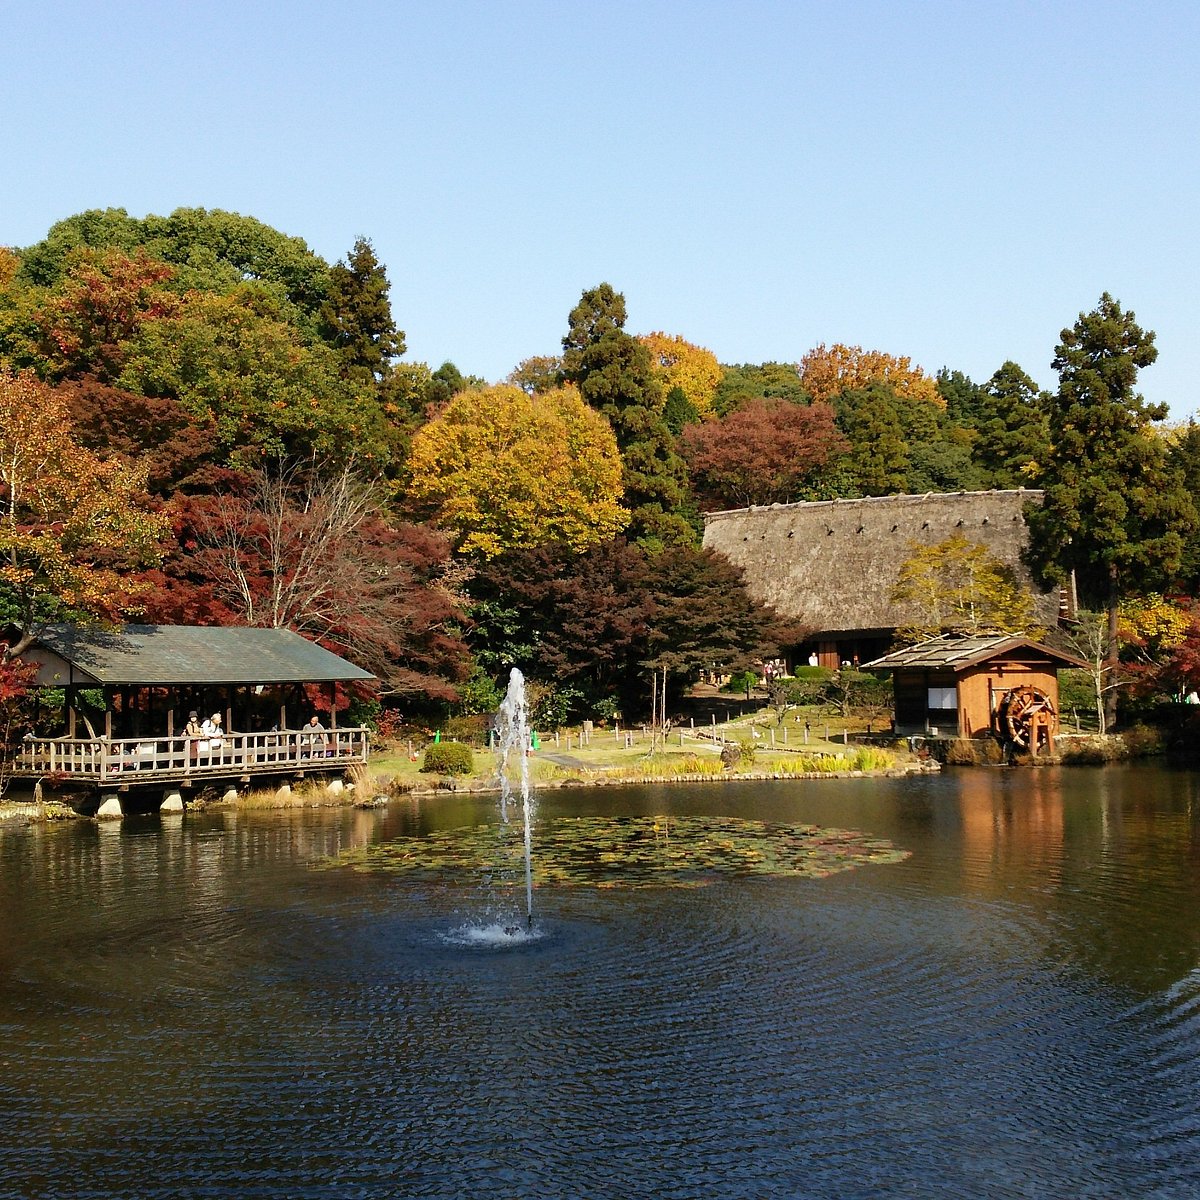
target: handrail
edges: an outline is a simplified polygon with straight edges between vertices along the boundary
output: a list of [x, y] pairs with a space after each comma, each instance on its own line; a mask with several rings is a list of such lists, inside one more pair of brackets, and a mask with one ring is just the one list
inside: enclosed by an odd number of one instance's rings
[[369, 751], [369, 731], [364, 727], [349, 727], [318, 731], [286, 730], [261, 733], [224, 733], [218, 738], [191, 737], [81, 738], [25, 738], [13, 763], [15, 775], [53, 775], [110, 779], [151, 773], [183, 776], [313, 769], [318, 767], [365, 762]]

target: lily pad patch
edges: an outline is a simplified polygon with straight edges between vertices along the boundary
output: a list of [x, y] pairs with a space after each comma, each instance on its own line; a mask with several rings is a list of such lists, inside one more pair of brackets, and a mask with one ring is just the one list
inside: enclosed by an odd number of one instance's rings
[[[856, 831], [725, 817], [685, 816], [636, 816], [632, 817], [563, 817], [539, 823], [534, 838], [533, 875], [537, 886], [648, 887], [699, 887], [724, 879], [749, 876], [820, 878], [868, 864], [897, 863], [910, 856], [887, 840]], [[523, 846], [510, 827], [483, 824], [353, 848], [313, 864], [321, 869], [341, 868], [471, 885], [487, 874], [523, 870]]]

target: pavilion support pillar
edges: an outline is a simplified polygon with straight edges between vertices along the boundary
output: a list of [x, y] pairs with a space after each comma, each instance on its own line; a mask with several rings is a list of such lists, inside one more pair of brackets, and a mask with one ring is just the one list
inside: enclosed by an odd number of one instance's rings
[[164, 798], [160, 806], [160, 812], [169, 813], [184, 811], [184, 804], [181, 792], [177, 789], [169, 789], [164, 794]]
[[101, 795], [101, 802], [96, 814], [97, 818], [102, 820], [119, 819], [123, 817], [123, 813], [118, 795], [111, 793]]

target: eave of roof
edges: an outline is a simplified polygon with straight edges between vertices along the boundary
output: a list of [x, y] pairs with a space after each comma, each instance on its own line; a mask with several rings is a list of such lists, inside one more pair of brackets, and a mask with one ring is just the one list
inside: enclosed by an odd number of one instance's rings
[[239, 685], [368, 681], [373, 675], [290, 630], [262, 628], [134, 625], [107, 631], [68, 625], [47, 626], [36, 641], [103, 685], [167, 686], [172, 685]]

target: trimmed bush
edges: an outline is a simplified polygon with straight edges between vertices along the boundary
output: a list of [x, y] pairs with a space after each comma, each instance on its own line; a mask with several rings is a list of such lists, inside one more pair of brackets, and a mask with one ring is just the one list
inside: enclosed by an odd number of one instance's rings
[[422, 773], [434, 773], [442, 775], [471, 775], [474, 771], [473, 753], [470, 747], [460, 742], [447, 741], [431, 744], [426, 747], [422, 765], [420, 769]]

